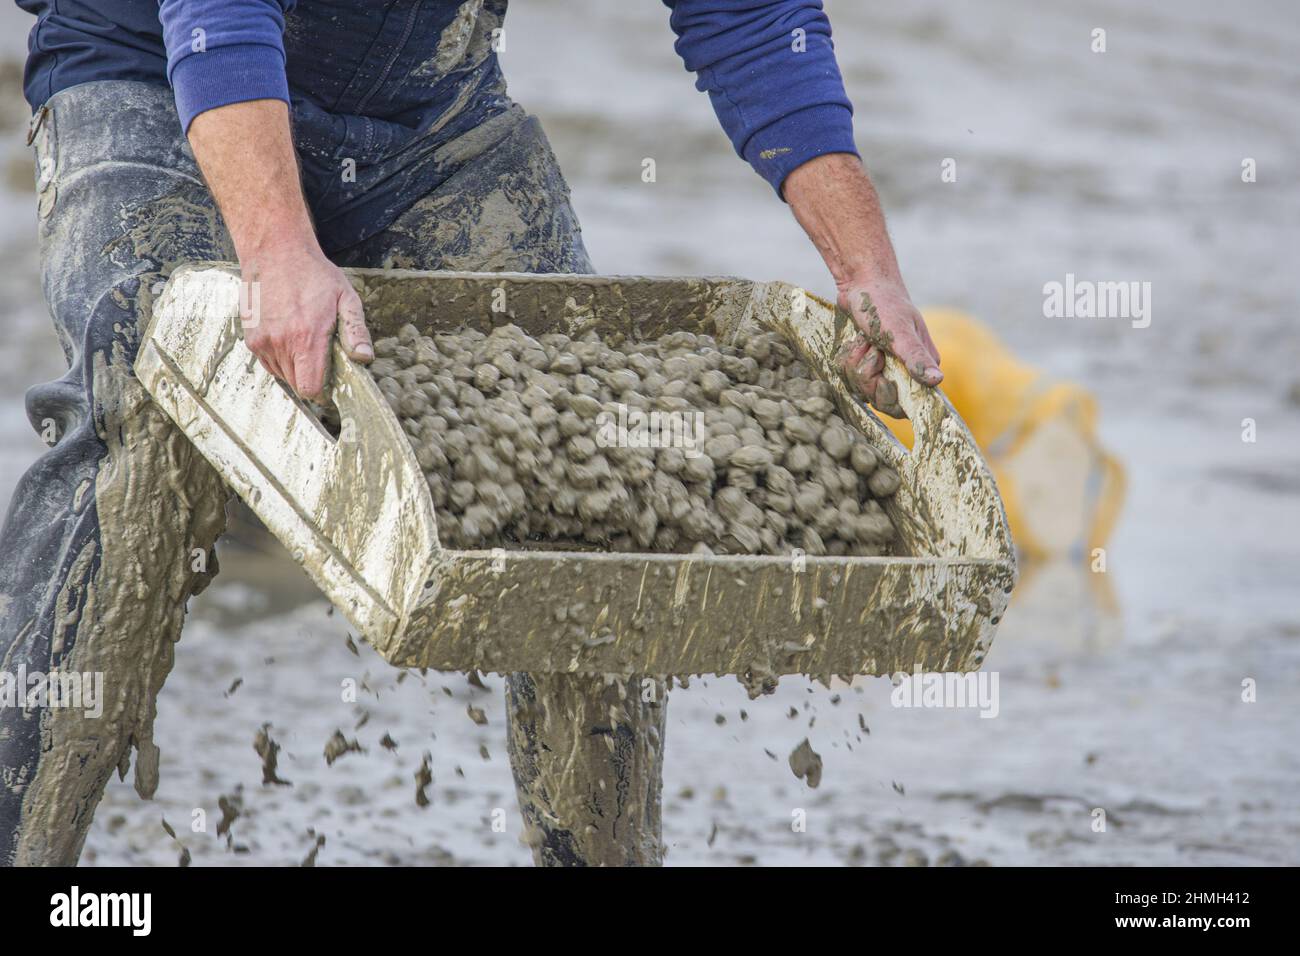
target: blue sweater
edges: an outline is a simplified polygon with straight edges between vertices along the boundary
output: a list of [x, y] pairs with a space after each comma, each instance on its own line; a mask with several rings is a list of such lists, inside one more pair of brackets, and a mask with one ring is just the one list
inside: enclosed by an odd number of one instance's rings
[[[500, 80], [494, 51], [471, 71], [453, 58], [439, 56], [439, 43], [456, 42], [457, 31], [474, 20], [457, 16], [479, 6], [480, 0], [254, 0], [19, 0], [18, 5], [39, 18], [30, 35], [24, 89], [33, 109], [61, 89], [92, 80], [123, 79], [171, 83], [182, 127], [204, 110], [252, 99], [275, 98], [342, 116], [373, 116], [423, 129], [456, 109], [460, 125]], [[855, 153], [849, 104], [833, 53], [830, 27], [819, 0], [665, 0], [677, 39], [675, 48], [710, 100], [735, 149], [779, 192], [786, 175], [803, 162], [827, 152]], [[499, 23], [507, 0], [481, 0]]]

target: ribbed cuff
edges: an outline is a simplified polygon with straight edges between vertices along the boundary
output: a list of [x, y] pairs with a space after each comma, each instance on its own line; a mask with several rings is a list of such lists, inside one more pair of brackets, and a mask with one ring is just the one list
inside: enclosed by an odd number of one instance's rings
[[781, 198], [784, 180], [795, 168], [818, 156], [831, 153], [847, 153], [859, 155], [854, 142], [851, 110], [837, 104], [825, 104], [806, 108], [790, 114], [768, 125], [751, 136], [744, 149], [744, 158], [770, 184]]
[[289, 93], [283, 53], [277, 47], [261, 44], [238, 44], [190, 54], [177, 62], [170, 77], [183, 130], [187, 132], [194, 117], [205, 111], [229, 104], [261, 99], [278, 99], [289, 103]]

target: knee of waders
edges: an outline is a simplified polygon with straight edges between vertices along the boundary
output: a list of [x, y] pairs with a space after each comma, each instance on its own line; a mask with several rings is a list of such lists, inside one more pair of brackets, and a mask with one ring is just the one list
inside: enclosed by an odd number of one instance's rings
[[33, 386], [25, 392], [25, 406], [28, 419], [44, 443], [49, 447], [55, 446], [69, 433], [88, 420], [89, 402], [79, 370], [75, 368], [62, 378]]

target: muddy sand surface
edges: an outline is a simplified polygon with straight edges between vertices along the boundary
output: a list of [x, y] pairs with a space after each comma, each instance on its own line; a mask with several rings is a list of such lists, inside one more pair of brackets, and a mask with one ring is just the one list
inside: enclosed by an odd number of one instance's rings
[[[752, 701], [734, 679], [698, 678], [669, 696], [663, 828], [669, 864], [911, 864], [983, 860], [993, 864], [1295, 864], [1294, 756], [1287, 756], [1295, 708], [1275, 696], [1244, 706], [1229, 675], [1264, 674], [1266, 688], [1294, 687], [1300, 672], [1294, 648], [1300, 629], [1249, 630], [1228, 639], [1216, 628], [1172, 626], [1148, 645], [1109, 648], [1033, 647], [1038, 635], [1003, 633], [989, 665], [1001, 677], [999, 714], [894, 708], [888, 679], [870, 678], [830, 689], [799, 679], [783, 680], [775, 695]], [[112, 784], [88, 841], [85, 863], [176, 864], [182, 850], [161, 828], [165, 817], [197, 865], [298, 864], [324, 835], [317, 864], [527, 864], [505, 752], [501, 679], [485, 676], [482, 689], [460, 674], [396, 673], [363, 644], [353, 654], [345, 625], [317, 598], [291, 610], [266, 606], [264, 584], [275, 567], [251, 556], [246, 559], [262, 586], [229, 579], [198, 606], [160, 707], [156, 735], [163, 754], [161, 787], [153, 803], [141, 802], [128, 783]], [[277, 776], [291, 785], [265, 785], [254, 738], [265, 724], [279, 747]], [[806, 739], [823, 764], [816, 790], [792, 773], [789, 757]], [[222, 797], [241, 810], [227, 838], [215, 835]], [[280, 563], [281, 593], [311, 594], [294, 570]], [[326, 744], [339, 733], [358, 747], [327, 763]], [[418, 775], [428, 753], [428, 806], [417, 806]], [[1108, 832], [1093, 833], [1090, 813], [1098, 806], [1108, 810]], [[351, 678], [363, 689], [356, 704], [342, 701], [342, 685]], [[207, 833], [186, 832], [198, 808], [207, 813]], [[791, 829], [799, 810], [806, 815], [806, 832]], [[227, 566], [246, 560], [227, 550]]]

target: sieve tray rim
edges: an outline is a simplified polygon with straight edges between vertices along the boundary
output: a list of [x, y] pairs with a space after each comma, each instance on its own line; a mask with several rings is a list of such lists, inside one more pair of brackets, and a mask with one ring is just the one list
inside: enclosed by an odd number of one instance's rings
[[[899, 472], [902, 484], [890, 506], [905, 554], [873, 556], [802, 555], [804, 573], [784, 574], [792, 555], [710, 555], [505, 547], [447, 551], [438, 543], [435, 510], [409, 441], [370, 376], [333, 346], [335, 404], [354, 411], [363, 425], [349, 444], [331, 437], [254, 361], [239, 332], [240, 273], [231, 263], [197, 263], [177, 268], [154, 306], [136, 364], [137, 375], [160, 406], [285, 545], [335, 605], [390, 663], [426, 660], [454, 670], [483, 663], [483, 632], [520, 624], [510, 609], [544, 619], [547, 607], [640, 584], [634, 577], [649, 574], [656, 594], [687, 596], [695, 607], [751, 585], [777, 596], [784, 584], [830, 595], [838, 580], [878, 585], [872, 594], [857, 586], [839, 589], [835, 613], [868, 615], [839, 621], [837, 633], [820, 636], [824, 661], [871, 667], [915, 663], [946, 669], [968, 669], [982, 660], [1016, 577], [1015, 558], [997, 488], [970, 434], [941, 392], [916, 385], [896, 361], [886, 367], [916, 428], [917, 441], [909, 453], [844, 385], [834, 355], [854, 327], [829, 304], [787, 283], [737, 279], [347, 270], [372, 320], [388, 323], [435, 308], [445, 321], [461, 316], [482, 326], [515, 321], [514, 315], [488, 315], [494, 291], [508, 285], [510, 301], [539, 324], [600, 329], [622, 325], [653, 331], [680, 319], [682, 329], [713, 322], [724, 342], [753, 328], [778, 331], [798, 346], [818, 376], [830, 384], [842, 411]], [[521, 631], [496, 662], [531, 653], [538, 669], [573, 669], [552, 651], [529, 650], [551, 640], [541, 632]], [[711, 659], [732, 668], [769, 652], [761, 647], [727, 653], [730, 618], [691, 637], [719, 643]], [[667, 318], [625, 323], [617, 314], [665, 298], [675, 304]], [[775, 607], [769, 599], [770, 620], [751, 624], [770, 633], [816, 609]], [[634, 666], [636, 636], [597, 654], [633, 655], [602, 660], [612, 671]], [[427, 618], [428, 612], [473, 606], [475, 615], [456, 624]], [[509, 557], [504, 576], [485, 566], [503, 552]], [[671, 653], [698, 654], [698, 643], [686, 642]], [[457, 626], [464, 641], [447, 641]], [[737, 605], [752, 617], [760, 608]], [[669, 673], [675, 661], [658, 659]]]
[[[606, 562], [612, 560], [673, 564], [693, 563], [713, 567], [763, 567], [789, 565], [795, 558], [790, 555], [747, 555], [725, 554], [702, 555], [685, 552], [646, 552], [603, 550], [566, 550], [499, 547], [513, 560]], [[919, 566], [949, 564], [988, 566], [1000, 565], [1014, 566], [1014, 562], [998, 557], [962, 556], [908, 556], [898, 555], [860, 556], [804, 555], [799, 560], [808, 564], [824, 567], [890, 564]], [[443, 547], [439, 553], [448, 560], [489, 560], [497, 558], [496, 549], [454, 549]]]

